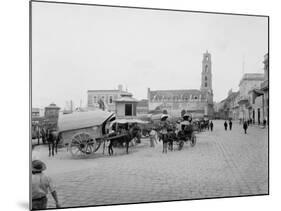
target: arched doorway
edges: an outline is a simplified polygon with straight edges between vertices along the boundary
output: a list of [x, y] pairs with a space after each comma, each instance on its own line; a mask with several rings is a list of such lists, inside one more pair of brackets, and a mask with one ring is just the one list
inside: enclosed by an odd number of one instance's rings
[[252, 117], [253, 121], [253, 125], [255, 122], [255, 110], [253, 109]]
[[258, 124], [260, 124], [260, 109], [258, 107]]

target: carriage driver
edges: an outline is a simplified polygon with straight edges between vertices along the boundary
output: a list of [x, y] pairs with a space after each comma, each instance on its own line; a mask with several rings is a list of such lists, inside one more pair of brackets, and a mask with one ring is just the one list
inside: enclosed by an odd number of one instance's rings
[[181, 130], [185, 133], [183, 134], [187, 135], [190, 139], [192, 134], [193, 133], [192, 122], [192, 117], [190, 115], [186, 114], [184, 114], [183, 119], [183, 120], [180, 124], [181, 126]]

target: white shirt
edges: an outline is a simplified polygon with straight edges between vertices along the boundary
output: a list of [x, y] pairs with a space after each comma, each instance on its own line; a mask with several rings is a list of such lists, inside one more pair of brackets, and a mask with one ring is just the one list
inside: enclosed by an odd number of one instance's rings
[[51, 192], [55, 191], [55, 188], [50, 178], [44, 174], [42, 173], [38, 173], [36, 174], [32, 174], [32, 199], [36, 199], [41, 198], [47, 195], [49, 190]]

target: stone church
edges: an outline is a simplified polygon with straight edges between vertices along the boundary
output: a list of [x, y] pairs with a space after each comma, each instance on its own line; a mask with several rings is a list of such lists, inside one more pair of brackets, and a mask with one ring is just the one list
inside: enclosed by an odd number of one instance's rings
[[149, 111], [158, 110], [162, 111], [166, 110], [168, 114], [174, 117], [180, 117], [183, 110], [192, 115], [193, 118], [207, 117], [212, 118], [214, 113], [213, 104], [212, 76], [212, 68], [211, 55], [208, 51], [203, 54], [202, 66], [201, 79], [201, 85], [200, 89], [194, 89], [172, 90], [152, 90], [148, 87], [148, 107]]

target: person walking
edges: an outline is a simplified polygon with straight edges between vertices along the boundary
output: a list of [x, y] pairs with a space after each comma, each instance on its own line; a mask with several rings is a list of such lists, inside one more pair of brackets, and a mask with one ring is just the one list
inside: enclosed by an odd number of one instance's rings
[[48, 208], [47, 207], [47, 200], [48, 202], [47, 195], [49, 190], [56, 204], [56, 208], [60, 208], [60, 206], [55, 188], [51, 180], [47, 175], [43, 174], [43, 171], [47, 169], [45, 163], [40, 160], [33, 160], [32, 163], [32, 210], [39, 209], [39, 210]]
[[156, 135], [157, 133], [155, 129], [153, 128], [152, 128], [149, 134], [150, 140], [150, 147], [155, 147], [156, 139]]
[[228, 125], [226, 121], [225, 120], [224, 125], [225, 130], [227, 130]]
[[213, 125], [214, 127], [212, 120], [210, 123], [210, 128], [212, 132], [213, 130]]
[[161, 116], [160, 129], [160, 133], [161, 139], [163, 143], [163, 149], [162, 153], [167, 153], [168, 143], [168, 130], [169, 126], [167, 121], [166, 121], [168, 117], [168, 115], [164, 114]]
[[243, 125], [244, 133], [247, 134], [247, 131], [248, 125], [246, 121], [244, 121]]
[[233, 121], [229, 120], [229, 126], [230, 132], [232, 129], [232, 122]]
[[265, 118], [263, 121], [263, 126], [265, 129], [266, 125], [267, 122]]

